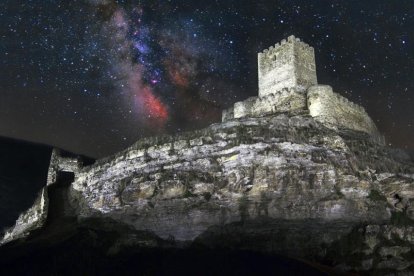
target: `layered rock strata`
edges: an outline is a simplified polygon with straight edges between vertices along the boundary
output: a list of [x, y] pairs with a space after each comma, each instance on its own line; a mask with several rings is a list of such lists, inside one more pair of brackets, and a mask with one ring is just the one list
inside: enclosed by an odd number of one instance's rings
[[[72, 174], [73, 180], [65, 193], [77, 220], [81, 223], [92, 219], [116, 221], [137, 231], [146, 232], [175, 246], [200, 246], [206, 248], [246, 249], [276, 253], [322, 263], [343, 271], [382, 273], [395, 272], [408, 273], [414, 269], [414, 165], [410, 157], [404, 152], [385, 147], [373, 122], [362, 108], [337, 95], [327, 86], [315, 85], [316, 77], [310, 81], [301, 81], [302, 75], [292, 74], [287, 86], [240, 103], [223, 113], [223, 121], [201, 130], [172, 136], [162, 136], [143, 139], [123, 151], [88, 166], [83, 165], [81, 159], [65, 156], [55, 150], [49, 171], [48, 186], [59, 185], [59, 175]], [[300, 57], [294, 56], [293, 72], [300, 62]], [[298, 42], [291, 37], [285, 44]], [[306, 62], [309, 73], [313, 67]], [[124, 238], [121, 244], [129, 246]], [[306, 57], [305, 62], [313, 59]]]
[[[385, 148], [369, 135], [363, 132], [333, 130], [323, 125], [310, 116], [281, 114], [276, 116], [240, 119], [213, 125], [203, 130], [176, 136], [167, 136], [141, 140], [128, 149], [116, 155], [80, 169], [70, 187], [70, 197], [73, 205], [78, 209], [78, 219], [99, 218], [109, 218], [129, 225], [138, 230], [152, 232], [162, 239], [193, 243], [213, 248], [225, 247], [257, 250], [304, 258], [335, 266], [342, 270], [371, 271], [386, 271], [390, 268], [410, 272], [413, 244], [412, 236], [414, 213], [414, 169], [409, 157], [402, 152]], [[392, 229], [399, 236], [387, 235], [378, 230], [375, 235], [377, 242], [372, 242], [368, 229]], [[394, 248], [396, 253], [391, 258], [387, 252], [389, 247]]]

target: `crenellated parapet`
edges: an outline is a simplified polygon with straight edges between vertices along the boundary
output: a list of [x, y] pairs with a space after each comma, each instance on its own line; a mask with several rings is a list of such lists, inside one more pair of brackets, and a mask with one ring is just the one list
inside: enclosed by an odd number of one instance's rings
[[259, 53], [259, 57], [261, 55], [266, 55], [271, 57], [276, 52], [283, 46], [287, 44], [298, 43], [298, 45], [299, 45], [304, 48], [313, 48], [308, 44], [300, 40], [302, 39], [296, 37], [292, 35], [286, 39], [282, 39], [281, 42], [276, 43], [275, 45], [263, 50], [263, 51]]
[[293, 45], [298, 49], [305, 51], [314, 52], [314, 49], [308, 44], [293, 36], [289, 36], [287, 40], [283, 39], [279, 44], [279, 42], [272, 46], [258, 53], [259, 61], [264, 73], [279, 65], [289, 61], [294, 58], [291, 54], [291, 50], [293, 50]]

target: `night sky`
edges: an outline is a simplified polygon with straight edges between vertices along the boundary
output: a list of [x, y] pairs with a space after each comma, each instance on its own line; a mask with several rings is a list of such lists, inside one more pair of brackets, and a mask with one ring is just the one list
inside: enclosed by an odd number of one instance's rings
[[414, 1], [367, 0], [329, 1], [290, 0], [272, 1], [257, 0], [219, 1], [155, 1], [73, 0], [69, 1], [45, 0], [0, 0], [1, 33], [0, 104], [0, 135], [55, 145], [74, 152], [99, 158], [123, 149], [141, 137], [166, 133], [174, 133], [206, 126], [211, 123], [220, 121], [222, 110], [235, 102], [257, 94], [257, 53], [292, 34], [313, 46], [315, 50], [319, 83], [332, 85], [335, 91], [364, 106], [391, 146], [414, 150]]

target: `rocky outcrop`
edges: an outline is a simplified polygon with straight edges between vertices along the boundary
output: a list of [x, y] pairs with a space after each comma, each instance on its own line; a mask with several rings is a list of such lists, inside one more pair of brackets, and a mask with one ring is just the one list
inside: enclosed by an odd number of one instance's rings
[[[414, 216], [414, 168], [409, 157], [403, 153], [386, 148], [364, 132], [334, 130], [325, 127], [313, 118], [306, 115], [281, 114], [276, 116], [235, 120], [213, 125], [206, 129], [181, 135], [158, 137], [141, 140], [127, 150], [79, 170], [70, 188], [70, 198], [81, 220], [93, 217], [109, 218], [129, 225], [137, 230], [151, 232], [163, 239], [196, 244], [213, 248], [248, 249], [277, 253], [307, 259], [334, 266], [341, 270], [372, 271], [386, 271], [390, 269], [411, 270], [412, 237], [410, 233]], [[406, 233], [397, 238], [391, 235], [388, 241], [380, 237], [377, 244], [367, 251], [369, 237], [366, 232], [373, 227], [380, 229], [392, 228]], [[398, 256], [390, 260], [383, 251], [393, 247]], [[354, 239], [356, 232], [360, 238], [352, 243], [357, 249], [348, 249], [346, 240]], [[382, 230], [377, 235], [385, 235]], [[399, 251], [395, 246], [403, 246]]]
[[14, 225], [20, 214], [28, 209], [32, 206], [36, 199], [40, 190], [44, 187], [50, 159], [52, 148], [47, 146], [32, 143], [8, 138], [4, 138], [0, 136], [0, 229], [4, 230], [9, 228]]
[[44, 224], [46, 220], [48, 212], [48, 203], [47, 188], [43, 188], [34, 203], [33, 206], [19, 216], [14, 226], [6, 230], [0, 244], [1, 245], [8, 243], [14, 240], [21, 239], [27, 237], [31, 232], [41, 228]]
[[[364, 132], [338, 130], [327, 128], [309, 115], [286, 114], [273, 116], [239, 119], [213, 125], [205, 129], [176, 136], [166, 136], [143, 139], [124, 151], [85, 167], [74, 166], [76, 173], [66, 193], [79, 221], [92, 219], [109, 219], [127, 225], [137, 231], [150, 232], [163, 240], [215, 249], [219, 248], [251, 250], [276, 253], [329, 265], [345, 271], [412, 271], [414, 200], [414, 167], [409, 157], [403, 152], [386, 148]], [[59, 168], [55, 161], [53, 168]], [[63, 172], [51, 172], [57, 175]]]
[[[87, 166], [78, 158], [63, 155], [54, 150], [49, 171], [48, 187], [59, 186], [62, 178], [68, 186], [57, 193], [66, 204], [61, 204], [59, 217], [69, 213], [84, 227], [91, 221], [110, 221], [126, 227], [134, 233], [134, 238], [114, 241], [116, 249], [144, 245], [158, 247], [165, 242], [172, 247], [236, 250], [252, 250], [303, 259], [332, 267], [340, 271], [352, 271], [372, 273], [408, 273], [414, 270], [413, 256], [414, 198], [414, 165], [410, 157], [404, 152], [385, 147], [371, 119], [360, 107], [326, 92], [327, 86], [308, 86], [316, 81], [316, 76], [303, 87], [290, 87], [247, 100], [224, 113], [222, 122], [197, 131], [171, 136], [162, 136], [143, 139], [121, 152]], [[327, 108], [318, 110], [317, 105], [329, 106], [331, 99], [337, 100], [343, 113], [334, 114]], [[313, 74], [312, 59], [307, 56], [303, 59], [306, 73]], [[307, 75], [294, 73], [287, 83], [296, 85]], [[136, 243], [138, 232], [152, 238], [147, 242]], [[293, 72], [301, 64], [291, 63]], [[299, 42], [290, 38], [289, 43]]]

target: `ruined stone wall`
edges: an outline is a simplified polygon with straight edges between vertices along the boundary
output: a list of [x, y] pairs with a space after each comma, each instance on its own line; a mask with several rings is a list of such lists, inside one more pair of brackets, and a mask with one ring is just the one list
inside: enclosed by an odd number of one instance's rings
[[223, 111], [222, 120], [223, 122], [228, 120], [247, 117], [258, 117], [283, 112], [294, 112], [306, 109], [306, 95], [294, 88], [285, 88], [262, 97], [252, 97], [244, 101], [236, 102], [232, 108]]
[[284, 88], [297, 88], [303, 92], [308, 86], [317, 84], [314, 53], [313, 48], [291, 35], [286, 42], [286, 40], [282, 40], [281, 44], [277, 44], [269, 48], [258, 54], [259, 91], [259, 98], [269, 94], [274, 93]]
[[332, 87], [325, 85], [317, 85], [309, 88], [307, 93], [308, 103], [308, 108], [311, 116], [328, 127], [335, 128], [344, 128], [364, 132], [378, 138], [380, 135], [373, 121], [366, 112], [363, 107], [351, 102], [347, 99], [338, 94], [333, 92]]
[[82, 163], [80, 159], [76, 156], [62, 156], [61, 152], [62, 151], [58, 149], [54, 149], [52, 152], [50, 164], [48, 172], [47, 181], [47, 185], [50, 185], [56, 182], [57, 178], [57, 173], [60, 172], [73, 172], [75, 175], [81, 166], [82, 168]]

